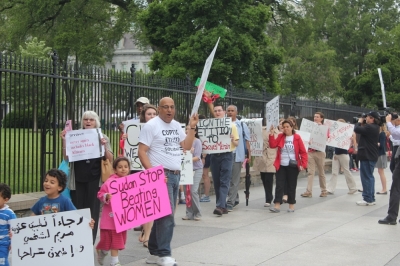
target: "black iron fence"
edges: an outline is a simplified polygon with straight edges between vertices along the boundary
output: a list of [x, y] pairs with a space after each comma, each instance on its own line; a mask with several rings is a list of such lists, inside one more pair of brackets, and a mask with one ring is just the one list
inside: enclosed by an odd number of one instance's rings
[[[82, 113], [87, 110], [93, 110], [100, 115], [102, 132], [109, 136], [115, 154], [117, 153], [119, 135], [116, 128], [119, 123], [135, 113], [134, 102], [138, 97], [145, 96], [154, 104], [167, 95], [175, 100], [176, 110], [176, 119], [186, 123], [194, 101], [196, 90], [193, 80], [188, 77], [183, 80], [162, 78], [156, 75], [136, 74], [133, 65], [130, 72], [118, 72], [95, 67], [84, 67], [77, 64], [73, 65], [59, 64], [57, 54], [53, 54], [52, 59], [45, 61], [0, 54], [0, 181], [11, 185], [14, 194], [41, 191], [43, 174], [47, 169], [58, 166], [62, 159], [62, 146], [59, 134], [68, 118], [74, 121], [73, 128], [78, 130]], [[281, 97], [280, 102], [281, 116], [292, 115], [311, 118], [316, 111], [322, 111], [327, 118], [334, 119], [343, 118], [350, 121], [353, 116], [368, 110], [356, 106], [338, 105], [333, 103], [299, 100], [292, 97]], [[231, 84], [226, 87], [228, 92], [225, 98], [217, 100], [225, 104], [235, 104], [238, 108], [239, 114], [245, 117], [263, 117], [265, 112], [265, 104], [276, 95], [234, 88]], [[206, 106], [202, 104], [199, 113], [209, 116]]]

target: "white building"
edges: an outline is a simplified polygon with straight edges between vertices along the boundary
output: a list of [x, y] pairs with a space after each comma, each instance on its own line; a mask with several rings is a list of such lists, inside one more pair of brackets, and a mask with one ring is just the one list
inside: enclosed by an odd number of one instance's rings
[[148, 51], [144, 51], [140, 50], [134, 43], [132, 39], [132, 34], [126, 33], [116, 46], [116, 51], [115, 49], [114, 55], [111, 62], [106, 62], [106, 69], [112, 69], [120, 71], [125, 71], [129, 72], [132, 64], [134, 64], [137, 72], [141, 70], [145, 73], [149, 72], [149, 65], [151, 53], [150, 48]]

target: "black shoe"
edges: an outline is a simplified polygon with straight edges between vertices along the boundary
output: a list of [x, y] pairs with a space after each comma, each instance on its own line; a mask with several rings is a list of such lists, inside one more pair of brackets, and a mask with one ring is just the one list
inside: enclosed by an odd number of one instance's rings
[[234, 209], [238, 204], [239, 206], [239, 202], [237, 201], [235, 201], [233, 207]]
[[226, 208], [222, 208], [222, 214], [228, 214], [228, 210]]
[[385, 217], [385, 218], [378, 221], [379, 224], [396, 225], [397, 224], [396, 220], [393, 220], [387, 217]]
[[142, 226], [134, 227], [134, 231], [142, 231], [143, 230], [143, 226], [141, 225]]
[[221, 208], [217, 207], [214, 211], [213, 214], [220, 216], [222, 216], [223, 212]]

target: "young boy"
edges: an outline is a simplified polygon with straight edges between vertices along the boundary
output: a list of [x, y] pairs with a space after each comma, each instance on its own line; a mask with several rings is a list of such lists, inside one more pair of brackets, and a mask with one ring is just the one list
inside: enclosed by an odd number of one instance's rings
[[14, 212], [10, 209], [6, 203], [10, 200], [11, 196], [11, 190], [9, 186], [3, 183], [0, 183], [0, 265], [9, 266], [8, 257], [11, 246], [11, 242], [9, 234], [10, 228], [9, 220], [17, 218]]
[[[45, 179], [43, 185], [46, 196], [39, 199], [31, 209], [33, 213], [32, 212], [32, 216], [36, 215], [40, 215], [67, 211], [76, 210], [76, 208], [72, 202], [69, 198], [65, 197], [61, 194], [66, 187], [67, 183], [67, 178], [66, 174], [62, 171], [58, 169], [51, 169], [45, 174]], [[89, 224], [92, 229], [94, 228], [94, 221], [92, 218]]]

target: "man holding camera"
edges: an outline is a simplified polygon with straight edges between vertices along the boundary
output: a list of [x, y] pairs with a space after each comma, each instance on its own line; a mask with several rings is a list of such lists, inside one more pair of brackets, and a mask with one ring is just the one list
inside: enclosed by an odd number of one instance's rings
[[[392, 158], [394, 158], [400, 143], [400, 120], [398, 116], [398, 114], [388, 114], [386, 117], [386, 122], [387, 128], [391, 135], [391, 139], [393, 144], [392, 154]], [[395, 160], [391, 158], [390, 165], [390, 169], [392, 173], [393, 173], [395, 166]]]
[[[358, 155], [360, 162], [360, 175], [362, 183], [363, 189], [363, 194], [362, 192], [363, 200], [358, 202], [356, 204], [360, 206], [370, 206], [375, 205], [375, 198], [374, 193], [375, 182], [373, 172], [374, 172], [374, 168], [379, 156], [379, 150], [378, 143], [379, 139], [380, 117], [379, 113], [372, 111], [367, 114], [365, 118], [360, 117], [357, 124], [355, 124], [354, 132], [360, 134], [360, 140], [358, 144]], [[364, 118], [366, 123], [367, 124], [362, 125]]]

